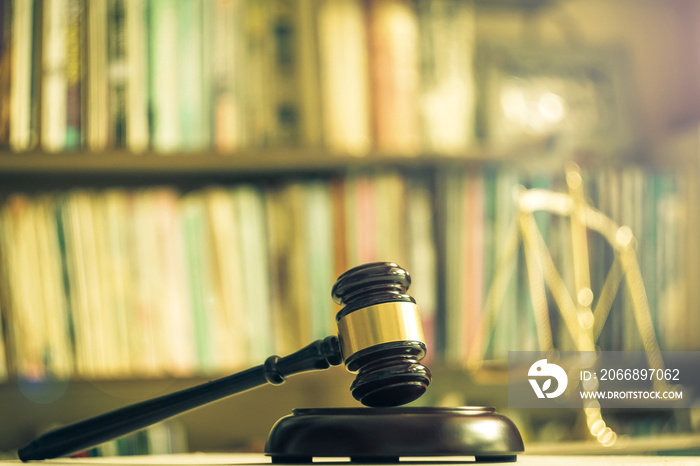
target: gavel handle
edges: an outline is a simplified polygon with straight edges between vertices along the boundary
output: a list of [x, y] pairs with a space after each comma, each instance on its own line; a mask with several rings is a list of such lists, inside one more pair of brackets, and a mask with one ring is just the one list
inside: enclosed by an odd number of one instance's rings
[[306, 371], [325, 369], [331, 366], [338, 365], [343, 361], [337, 337], [332, 336], [319, 340], [286, 357], [271, 356], [263, 364], [235, 374], [163, 396], [131, 405], [48, 432], [17, 451], [21, 461], [49, 459], [83, 450], [153, 424], [173, 416], [222, 398], [269, 383], [274, 384], [282, 384], [287, 376]]

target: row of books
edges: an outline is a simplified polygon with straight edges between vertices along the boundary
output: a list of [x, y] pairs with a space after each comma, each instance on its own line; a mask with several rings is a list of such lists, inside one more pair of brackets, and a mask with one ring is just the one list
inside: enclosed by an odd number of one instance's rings
[[[352, 266], [379, 260], [395, 261], [410, 271], [414, 281], [409, 291], [419, 303], [432, 360], [461, 365], [471, 357], [504, 359], [508, 350], [538, 350], [535, 309], [530, 294], [531, 271], [527, 266], [522, 241], [514, 247], [511, 234], [518, 218], [513, 195], [518, 186], [563, 192], [567, 189], [560, 174], [533, 174], [487, 166], [480, 169], [452, 169], [433, 173], [389, 171], [351, 173], [343, 177], [295, 179], [208, 187], [182, 193], [173, 187], [82, 189], [58, 193], [12, 194], [4, 201], [0, 215], [1, 299], [6, 357], [0, 360], [4, 376], [41, 377], [140, 377], [221, 373], [259, 364], [270, 354], [288, 354], [319, 338], [336, 333], [334, 315], [338, 308], [329, 297], [335, 278]], [[684, 194], [679, 175], [626, 167], [587, 172], [584, 190], [588, 202], [619, 224], [631, 226], [638, 240], [638, 260], [658, 338], [664, 350], [692, 349], [698, 344], [686, 325], [693, 315], [682, 299], [685, 283], [683, 255]], [[607, 350], [641, 349], [639, 333], [624, 279], [598, 343]], [[574, 293], [570, 219], [539, 211], [534, 217], [564, 283]], [[588, 260], [594, 305], [612, 262], [612, 249], [593, 233], [588, 236]], [[576, 349], [550, 294], [547, 310], [556, 349]], [[481, 326], [489, 295], [496, 293], [501, 304], [493, 328]]]
[[407, 178], [392, 172], [331, 180], [302, 180], [255, 185], [214, 186], [183, 193], [169, 186], [138, 190], [116, 188], [100, 190], [77, 189], [59, 193], [13, 194], [4, 201], [0, 215], [0, 254], [2, 265], [2, 314], [5, 325], [5, 347], [9, 372], [29, 379], [79, 377], [89, 378], [175, 376], [229, 372], [262, 363], [270, 354], [289, 354], [316, 339], [337, 333], [334, 316], [338, 308], [329, 296], [335, 278], [349, 267], [370, 261], [391, 260], [416, 271], [414, 296], [421, 302], [426, 320], [433, 314], [435, 262], [429, 195], [425, 177]]
[[[529, 268], [527, 254], [534, 250], [539, 257], [544, 257], [538, 248], [545, 247], [573, 304], [579, 301], [575, 270], [577, 260], [582, 260], [590, 288], [590, 310], [605, 309], [597, 306], [609, 272], [614, 263], [615, 253], [609, 239], [592, 229], [576, 239], [570, 216], [562, 215], [560, 200], [552, 198], [548, 201], [550, 210], [537, 209], [532, 217], [541, 242], [532, 248], [536, 237], [517, 209], [516, 200], [524, 190], [539, 190], [539, 194], [570, 192], [563, 176], [550, 176], [499, 167], [476, 172], [468, 170], [447, 172], [440, 188], [444, 201], [444, 234], [440, 239], [445, 247], [445, 304], [438, 319], [443, 326], [440, 350], [447, 362], [453, 364], [478, 363], [484, 359], [506, 361], [509, 351], [533, 351], [541, 349], [538, 330], [541, 324], [533, 297], [533, 281], [545, 287], [545, 309], [554, 349], [581, 350], [575, 344], [577, 337], [568, 329], [554, 293], [541, 270]], [[688, 323], [698, 320], [684, 302], [687, 263], [683, 256], [688, 240], [686, 229], [688, 210], [684, 177], [673, 171], [660, 172], [633, 166], [617, 166], [584, 172], [582, 188], [585, 202], [619, 226], [629, 226], [634, 236], [637, 261], [657, 341], [663, 350], [688, 350], [698, 346]], [[637, 321], [630, 292], [638, 293], [629, 270], [620, 268], [620, 285], [611, 301], [609, 312], [595, 346], [608, 351], [643, 350], [641, 335], [646, 331]], [[576, 251], [583, 251], [584, 257], [575, 258]]]
[[163, 153], [214, 150], [230, 153], [245, 147], [298, 144], [327, 147], [338, 152], [363, 154], [372, 149], [399, 153], [420, 151], [461, 152], [472, 142], [474, 86], [471, 75], [474, 40], [474, 14], [471, 2], [460, 0], [273, 0], [265, 3], [254, 0], [14, 0], [1, 3], [0, 15], [0, 143], [21, 152], [38, 146], [46, 151], [125, 149], [138, 153], [149, 149]]

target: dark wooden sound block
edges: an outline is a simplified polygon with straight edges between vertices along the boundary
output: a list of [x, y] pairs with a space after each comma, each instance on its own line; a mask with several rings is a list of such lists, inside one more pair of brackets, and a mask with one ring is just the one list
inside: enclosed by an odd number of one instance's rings
[[316, 457], [349, 457], [351, 461], [365, 463], [394, 463], [405, 457], [439, 458], [473, 456], [479, 462], [513, 462], [524, 449], [522, 439], [518, 430], [511, 420], [489, 407], [462, 407], [448, 408], [426, 407], [398, 407], [394, 408], [351, 408], [295, 409], [293, 413], [278, 420], [270, 432], [265, 449], [265, 454], [271, 457], [273, 463], [310, 463]]

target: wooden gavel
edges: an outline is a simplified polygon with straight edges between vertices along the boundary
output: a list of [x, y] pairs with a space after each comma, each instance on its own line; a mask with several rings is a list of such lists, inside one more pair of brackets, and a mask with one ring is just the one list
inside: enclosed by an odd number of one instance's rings
[[287, 376], [306, 371], [326, 369], [344, 362], [348, 370], [358, 373], [350, 388], [354, 398], [369, 407], [386, 407], [403, 405], [420, 397], [426, 390], [431, 381], [431, 372], [420, 362], [427, 353], [418, 308], [413, 297], [406, 293], [411, 281], [408, 273], [395, 263], [377, 262], [353, 268], [340, 276], [331, 291], [335, 302], [343, 306], [336, 316], [338, 335], [318, 340], [286, 357], [270, 356], [263, 364], [229, 376], [156, 398], [135, 404], [51, 431], [18, 450], [18, 456], [23, 461], [53, 458], [76, 452], [115, 438], [216, 400], [269, 383], [282, 384]]

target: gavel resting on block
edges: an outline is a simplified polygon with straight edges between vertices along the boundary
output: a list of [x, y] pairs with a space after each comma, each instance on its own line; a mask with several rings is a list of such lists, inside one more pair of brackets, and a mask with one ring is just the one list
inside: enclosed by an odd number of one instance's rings
[[343, 307], [337, 314], [338, 335], [319, 340], [286, 357], [271, 356], [262, 365], [187, 389], [132, 405], [48, 432], [17, 451], [21, 461], [53, 458], [70, 454], [118, 437], [218, 399], [266, 384], [282, 384], [287, 376], [306, 371], [324, 369], [344, 362], [348, 370], [358, 374], [350, 387], [353, 397], [368, 407], [387, 407], [403, 405], [421, 397], [432, 380], [430, 370], [419, 362], [427, 354], [418, 308], [413, 298], [406, 293], [410, 283], [410, 275], [395, 263], [376, 262], [353, 268], [339, 277], [332, 290], [333, 299]]

